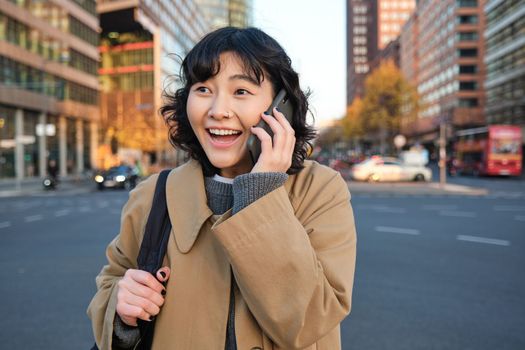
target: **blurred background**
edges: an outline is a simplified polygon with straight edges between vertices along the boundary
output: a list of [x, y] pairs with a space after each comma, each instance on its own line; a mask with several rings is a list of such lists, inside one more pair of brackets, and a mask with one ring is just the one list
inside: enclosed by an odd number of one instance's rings
[[181, 60], [204, 34], [221, 26], [259, 27], [278, 40], [288, 52], [305, 88], [312, 90], [310, 119], [319, 132], [308, 156], [340, 172], [349, 184], [358, 232], [358, 256], [352, 313], [342, 324], [343, 349], [525, 349], [525, 279], [525, 179], [522, 171], [525, 134], [525, 0], [331, 0], [325, 1], [227, 0], [0, 0], [0, 279], [0, 308], [5, 316], [0, 321], [1, 349], [87, 349], [94, 341], [85, 311], [95, 289], [94, 279], [105, 261], [104, 248], [118, 232], [120, 211], [131, 189], [151, 173], [181, 164], [187, 156], [167, 143], [167, 129], [157, 112], [163, 101], [162, 90], [173, 91], [181, 85], [178, 76]]

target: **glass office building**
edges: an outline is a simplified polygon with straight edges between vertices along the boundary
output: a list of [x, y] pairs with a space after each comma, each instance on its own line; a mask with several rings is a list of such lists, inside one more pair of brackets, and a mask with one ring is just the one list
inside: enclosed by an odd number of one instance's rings
[[0, 178], [45, 176], [48, 160], [53, 159], [57, 161], [61, 175], [76, 174], [92, 167], [96, 160], [98, 109], [98, 92], [99, 86], [97, 77], [99, 24], [95, 9], [95, 1], [85, 0], [65, 1], [0, 0]]
[[[121, 153], [119, 161], [132, 162], [138, 158], [147, 163], [162, 163], [174, 156], [167, 139], [167, 129], [157, 112], [162, 102], [162, 91], [167, 88], [170, 92], [178, 87], [179, 83], [175, 75], [179, 73], [181, 60], [193, 46], [209, 29], [208, 23], [194, 1], [112, 0], [98, 1], [97, 10], [100, 16], [101, 29], [101, 40], [99, 50], [101, 57], [101, 62], [99, 70], [101, 87], [100, 105], [101, 117], [101, 143], [107, 145], [116, 142]], [[101, 149], [110, 160], [110, 149]], [[123, 150], [127, 151], [130, 156], [123, 156]], [[104, 168], [110, 164], [100, 164]]]
[[485, 84], [487, 98], [486, 111], [487, 124], [508, 124], [521, 125], [525, 136], [525, 0], [491, 0], [486, 3], [484, 10], [487, 20], [487, 24], [484, 34], [486, 45], [485, 63], [487, 67], [487, 74]]
[[210, 25], [212, 29], [228, 26], [240, 27], [242, 28], [251, 26], [253, 21], [253, 0], [196, 0], [196, 2], [203, 13], [207, 21]]

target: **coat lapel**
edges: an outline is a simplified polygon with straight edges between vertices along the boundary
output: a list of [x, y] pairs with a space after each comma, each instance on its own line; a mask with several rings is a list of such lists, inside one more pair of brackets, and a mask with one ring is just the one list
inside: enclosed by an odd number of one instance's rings
[[200, 230], [205, 221], [213, 214], [207, 205], [207, 201], [202, 170], [200, 165], [196, 160], [191, 160], [181, 166], [174, 169], [169, 174], [166, 185], [166, 196], [168, 211], [172, 226], [172, 232], [178, 248], [183, 253], [188, 253], [192, 247], [196, 240]]

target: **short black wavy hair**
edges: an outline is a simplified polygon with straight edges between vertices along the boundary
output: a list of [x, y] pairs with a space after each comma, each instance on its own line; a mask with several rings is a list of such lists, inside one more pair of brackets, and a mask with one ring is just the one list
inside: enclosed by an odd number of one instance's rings
[[298, 75], [291, 66], [291, 60], [284, 50], [277, 41], [259, 29], [255, 28], [245, 28], [226, 27], [215, 30], [203, 37], [186, 56], [182, 63], [180, 77], [183, 87], [179, 89], [173, 94], [164, 91], [164, 104], [159, 111], [169, 128], [169, 139], [171, 144], [187, 152], [190, 157], [200, 162], [207, 176], [219, 173], [219, 169], [215, 168], [208, 159], [191, 126], [187, 115], [186, 106], [191, 86], [198, 82], [203, 82], [216, 75], [220, 70], [220, 54], [227, 52], [233, 53], [242, 62], [247, 73], [253, 76], [260, 84], [265, 77], [271, 82], [275, 94], [284, 88], [287, 92], [287, 96], [294, 109], [291, 125], [295, 131], [296, 142], [292, 158], [292, 164], [286, 173], [295, 174], [301, 170], [313, 139], [316, 135], [314, 128], [306, 124], [306, 115], [308, 111], [308, 100], [309, 92], [303, 92], [300, 87]]

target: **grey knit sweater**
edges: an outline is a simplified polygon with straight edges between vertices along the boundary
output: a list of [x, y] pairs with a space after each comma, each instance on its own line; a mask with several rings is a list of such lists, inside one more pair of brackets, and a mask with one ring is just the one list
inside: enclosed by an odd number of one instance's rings
[[[288, 177], [287, 173], [271, 172], [266, 173], [250, 173], [237, 176], [232, 183], [228, 183], [228, 180], [217, 176], [213, 178], [209, 177], [205, 177], [205, 187], [207, 198], [207, 203], [212, 212], [217, 215], [223, 214], [232, 207], [232, 215], [233, 215], [265, 195], [271, 192], [284, 184]], [[114, 323], [113, 344], [113, 348], [128, 349], [134, 346], [138, 340], [140, 336], [138, 328], [124, 324], [117, 314]], [[234, 305], [233, 295], [231, 292], [230, 305], [230, 313], [228, 321], [225, 349], [227, 350], [236, 349], [233, 319]]]

